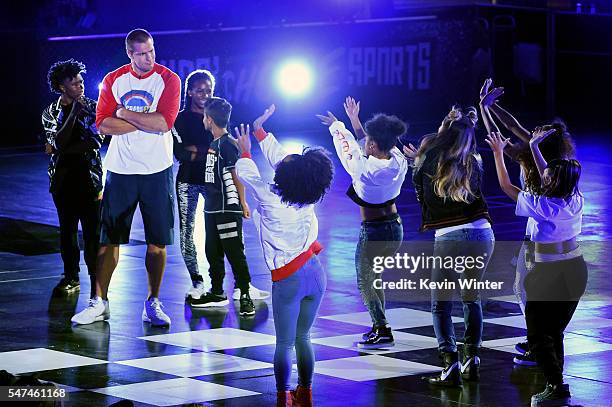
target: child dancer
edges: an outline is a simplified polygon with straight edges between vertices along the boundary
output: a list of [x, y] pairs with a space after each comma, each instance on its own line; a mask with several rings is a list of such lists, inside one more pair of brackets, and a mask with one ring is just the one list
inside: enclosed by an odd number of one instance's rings
[[226, 306], [229, 302], [223, 291], [223, 282], [225, 274], [224, 256], [227, 256], [236, 280], [236, 286], [240, 292], [240, 316], [255, 315], [255, 307], [249, 294], [250, 276], [245, 254], [242, 233], [242, 218], [250, 218], [250, 211], [244, 195], [244, 187], [235, 174], [235, 164], [239, 157], [238, 150], [232, 141], [227, 130], [232, 108], [231, 104], [222, 98], [214, 97], [208, 99], [204, 105], [204, 127], [213, 134], [213, 139], [207, 152], [205, 171], [205, 224], [206, 234], [205, 251], [210, 266], [211, 290], [200, 298], [191, 300], [192, 307]]
[[[311, 386], [314, 368], [314, 355], [310, 340], [310, 330], [316, 317], [327, 283], [327, 278], [317, 255], [323, 249], [317, 240], [318, 224], [313, 205], [320, 201], [331, 185], [334, 169], [327, 152], [321, 148], [308, 148], [301, 154], [287, 154], [272, 134], [265, 131], [261, 125], [274, 113], [275, 106], [271, 105], [254, 123], [255, 136], [266, 159], [275, 172], [273, 184], [264, 182], [255, 163], [251, 158], [251, 143], [249, 137], [249, 126], [241, 125], [240, 131], [236, 128], [241, 157], [236, 164], [237, 175], [251, 190], [258, 207], [252, 214], [259, 231], [265, 260], [271, 272], [273, 282], [272, 295], [273, 311], [276, 334], [276, 347], [274, 362], [277, 392], [277, 407], [291, 406], [312, 407], [312, 393]], [[298, 372], [298, 385], [296, 391], [288, 392], [291, 372], [291, 355], [294, 344], [296, 349]]]
[[[482, 172], [482, 161], [476, 150], [474, 127], [477, 118], [475, 108], [470, 108], [465, 116], [458, 108], [453, 108], [443, 121], [437, 133], [425, 137], [417, 150], [405, 147], [404, 152], [415, 159], [413, 174], [413, 180], [418, 200], [422, 207], [422, 230], [435, 230], [434, 257], [458, 256], [485, 257], [484, 265], [468, 267], [461, 273], [437, 266], [432, 271], [432, 281], [456, 281], [460, 279], [482, 279], [494, 247], [494, 236], [486, 202], [481, 192]], [[478, 380], [480, 363], [479, 350], [482, 341], [483, 319], [479, 290], [461, 290], [465, 325], [463, 361], [459, 362], [454, 329], [451, 317], [453, 304], [451, 294], [432, 289], [432, 311], [434, 327], [444, 368], [439, 376], [425, 378], [430, 384], [444, 386], [458, 386], [462, 377], [469, 380]]]
[[[504, 153], [520, 164], [520, 176], [521, 188], [532, 193], [541, 194], [541, 181], [529, 144], [531, 133], [509, 112], [498, 103], [497, 98], [503, 95], [503, 88], [497, 88], [489, 90], [492, 85], [492, 79], [487, 79], [483, 85], [480, 94], [481, 98], [480, 107], [485, 125], [488, 134], [500, 131], [491, 115], [492, 112], [505, 128], [518, 138], [519, 142], [515, 144], [508, 142], [508, 147], [504, 149]], [[557, 119], [550, 124], [542, 126], [544, 130], [555, 129], [539, 147], [542, 154], [547, 160], [558, 159], [570, 159], [575, 157], [575, 146], [565, 124]], [[531, 225], [528, 221], [526, 228], [525, 238], [517, 257], [515, 282], [513, 288], [522, 312], [525, 313], [526, 296], [524, 286], [524, 280], [526, 276], [533, 268], [533, 258], [534, 252], [533, 243], [529, 240]], [[535, 356], [529, 351], [528, 343], [524, 341], [516, 344], [515, 348], [521, 354], [514, 357], [514, 364], [526, 366], [536, 366]]]
[[192, 286], [185, 295], [187, 299], [199, 299], [205, 292], [203, 278], [198, 269], [197, 252], [193, 237], [197, 204], [200, 195], [204, 196], [204, 180], [205, 162], [210, 143], [213, 139], [212, 133], [205, 130], [203, 122], [204, 110], [204, 103], [214, 94], [215, 78], [208, 70], [195, 70], [188, 75], [185, 82], [185, 107], [178, 115], [173, 129], [174, 143], [173, 150], [175, 158], [180, 163], [176, 179], [176, 192], [177, 196], [180, 231], [180, 244], [181, 252], [192, 282]]
[[[389, 348], [395, 345], [392, 330], [385, 316], [385, 299], [383, 289], [374, 289], [374, 280], [380, 277], [372, 270], [373, 256], [392, 256], [399, 248], [403, 239], [403, 228], [395, 203], [406, 175], [408, 166], [401, 152], [396, 146], [399, 137], [406, 133], [406, 126], [398, 117], [381, 114], [377, 114], [365, 124], [365, 132], [358, 118], [360, 104], [349, 97], [346, 101], [344, 107], [358, 136], [366, 138], [363, 150], [351, 132], [328, 110], [327, 116], [317, 116], [332, 134], [335, 147], [343, 166], [352, 178], [352, 183], [346, 194], [360, 207], [362, 223], [355, 256], [358, 287], [373, 322], [373, 328], [363, 336], [357, 347], [367, 349]], [[376, 254], [370, 242], [376, 242]]]
[[587, 276], [587, 267], [575, 238], [580, 234], [583, 206], [583, 198], [578, 188], [581, 166], [575, 159], [556, 159], [547, 163], [538, 147], [555, 129], [545, 130], [537, 128], [530, 141], [530, 146], [542, 183], [542, 194], [535, 194], [523, 191], [511, 183], [504, 163], [503, 150], [509, 142], [498, 133], [489, 134], [487, 142], [493, 150], [499, 182], [503, 191], [517, 203], [516, 215], [528, 217], [531, 225], [530, 240], [535, 242], [535, 268], [524, 278], [527, 301], [525, 309], [529, 347], [546, 378], [547, 384], [544, 391], [533, 396], [531, 400], [531, 406], [563, 406], [570, 403], [569, 385], [563, 383], [563, 332], [569, 323], [586, 288]]
[[[196, 211], [200, 194], [204, 199], [205, 177], [205, 165], [209, 146], [213, 139], [213, 135], [205, 129], [203, 121], [204, 113], [204, 105], [209, 98], [213, 97], [215, 85], [215, 78], [209, 70], [195, 70], [188, 75], [185, 84], [185, 108], [178, 114], [173, 131], [174, 141], [174, 156], [180, 164], [176, 179], [176, 191], [178, 200], [181, 252], [192, 282], [192, 286], [185, 295], [188, 300], [198, 299], [205, 294], [205, 286], [198, 268], [196, 247], [193, 239]], [[252, 299], [263, 299], [269, 297], [269, 292], [258, 289], [250, 283], [249, 292]], [[239, 289], [234, 289], [234, 299], [239, 299]]]

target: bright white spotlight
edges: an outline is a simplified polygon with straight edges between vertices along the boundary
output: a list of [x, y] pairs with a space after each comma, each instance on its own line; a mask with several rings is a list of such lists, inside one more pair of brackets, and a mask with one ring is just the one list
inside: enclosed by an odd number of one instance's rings
[[282, 145], [284, 150], [289, 154], [302, 154], [305, 145], [301, 142], [297, 140], [293, 139], [285, 140], [287, 139], [283, 140], [282, 141]]
[[308, 65], [302, 61], [297, 60], [287, 62], [280, 67], [278, 74], [277, 84], [283, 94], [292, 97], [298, 97], [307, 94], [312, 85], [313, 77], [312, 72]]
[[98, 84], [98, 88], [100, 92], [101, 91], [103, 87], [103, 82], [101, 82]]

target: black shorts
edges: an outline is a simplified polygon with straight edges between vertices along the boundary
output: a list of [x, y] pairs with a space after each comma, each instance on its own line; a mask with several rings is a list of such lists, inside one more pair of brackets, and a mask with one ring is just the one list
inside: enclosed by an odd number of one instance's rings
[[102, 220], [100, 241], [102, 245], [109, 244], [128, 244], [133, 216], [137, 205], [139, 205], [143, 220], [146, 244], [169, 245], [173, 244], [174, 230], [174, 212], [173, 179], [172, 166], [155, 174], [139, 175], [125, 175], [107, 171], [102, 203]]

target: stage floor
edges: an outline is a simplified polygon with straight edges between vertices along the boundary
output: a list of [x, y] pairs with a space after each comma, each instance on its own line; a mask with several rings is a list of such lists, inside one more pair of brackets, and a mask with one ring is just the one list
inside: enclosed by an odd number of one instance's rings
[[[39, 151], [25, 150], [0, 150], [0, 368], [16, 374], [33, 373], [68, 390], [69, 398], [65, 405], [107, 405], [126, 398], [138, 405], [170, 406], [197, 403], [214, 406], [274, 406], [276, 393], [272, 362], [275, 342], [271, 300], [256, 301], [256, 316], [242, 319], [237, 312], [237, 302], [224, 309], [192, 310], [183, 300], [190, 281], [179, 250], [177, 226], [176, 244], [168, 248], [168, 263], [160, 297], [172, 322], [170, 329], [152, 328], [141, 320], [142, 305], [147, 293], [144, 234], [139, 214], [135, 218], [130, 245], [122, 247], [119, 266], [110, 285], [111, 320], [75, 328], [69, 318], [88, 303], [89, 284], [84, 263], [81, 270], [82, 293], [66, 297], [51, 296], [62, 272], [56, 212], [47, 189], [47, 157]], [[388, 314], [398, 345], [387, 351], [360, 351], [353, 345], [371, 324], [357, 290], [354, 267], [354, 253], [359, 227], [358, 209], [343, 195], [350, 180], [338, 163], [333, 189], [318, 210], [320, 229], [319, 239], [325, 247], [320, 257], [330, 278], [321, 309], [312, 331], [316, 363], [313, 389], [315, 406], [528, 406], [531, 395], [542, 390], [545, 381], [537, 368], [513, 367], [514, 344], [526, 336], [525, 322], [512, 296], [486, 300], [481, 380], [456, 389], [432, 389], [419, 377], [440, 371], [428, 302], [388, 302]], [[572, 389], [574, 405], [612, 406], [612, 302], [605, 299], [582, 301], [566, 335], [565, 377]], [[578, 137], [579, 157], [583, 164], [582, 190], [587, 201], [582, 240], [607, 241], [612, 231], [609, 220], [612, 165], [606, 137]], [[490, 154], [484, 155], [487, 168], [485, 192], [492, 212], [496, 240], [521, 240], [525, 223], [514, 216], [513, 204], [498, 189]], [[252, 222], [246, 221], [244, 226], [246, 251], [254, 285], [270, 291], [271, 281], [262, 257], [259, 241]], [[405, 240], [432, 240], [432, 234], [416, 234], [420, 213], [411, 185], [407, 180], [399, 205], [405, 229]], [[586, 260], [591, 265], [590, 290], [605, 280], [605, 259], [587, 253]], [[207, 270], [203, 247], [202, 218], [197, 233], [201, 271]], [[454, 319], [458, 339], [463, 337], [463, 318]], [[228, 265], [227, 291], [233, 289], [233, 278]], [[462, 317], [461, 307], [455, 306], [454, 317]], [[261, 155], [255, 154], [256, 161], [261, 164]], [[292, 384], [298, 379], [294, 370]]]

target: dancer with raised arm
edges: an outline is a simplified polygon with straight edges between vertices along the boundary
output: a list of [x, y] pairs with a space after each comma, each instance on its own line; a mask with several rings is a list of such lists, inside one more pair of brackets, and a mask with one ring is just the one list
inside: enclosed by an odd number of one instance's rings
[[[518, 139], [513, 143], [509, 141], [503, 153], [520, 164], [520, 176], [521, 188], [531, 193], [541, 193], [541, 180], [529, 144], [531, 133], [508, 111], [500, 106], [498, 99], [504, 94], [504, 89], [500, 87], [491, 89], [492, 79], [487, 79], [482, 86], [480, 94], [480, 107], [487, 133], [500, 132], [493, 115], [500, 121], [504, 128], [511, 132]], [[540, 146], [541, 153], [547, 160], [560, 159], [570, 159], [575, 157], [575, 146], [567, 127], [559, 118], [549, 124], [542, 126], [545, 130], [555, 129]], [[516, 268], [516, 276], [513, 288], [523, 315], [525, 314], [526, 296], [524, 285], [525, 276], [533, 269], [534, 244], [530, 240], [532, 221], [527, 220], [525, 236], [517, 257]], [[512, 358], [515, 364], [523, 366], [536, 366], [535, 356], [529, 351], [528, 341], [516, 343], [515, 348], [520, 354]]]
[[[462, 273], [436, 265], [432, 271], [432, 281], [482, 280], [494, 247], [495, 240], [487, 205], [481, 190], [482, 178], [482, 160], [478, 153], [474, 130], [477, 117], [475, 108], [467, 108], [465, 114], [461, 109], [454, 107], [447, 115], [436, 133], [425, 136], [417, 151], [405, 147], [403, 152], [414, 158], [413, 181], [417, 198], [422, 208], [422, 230], [435, 230], [434, 256], [440, 258], [461, 256], [484, 257], [484, 262], [466, 268]], [[482, 342], [483, 328], [483, 316], [479, 290], [475, 289], [462, 289], [460, 293], [463, 306], [465, 329], [462, 361], [460, 362], [452, 319], [453, 295], [442, 290], [432, 290], [432, 312], [434, 328], [444, 369], [439, 376], [425, 378], [431, 385], [454, 386], [461, 384], [462, 377], [467, 380], [479, 380], [480, 358], [479, 350]]]
[[[287, 154], [274, 136], [263, 129], [263, 125], [276, 109], [272, 104], [253, 124], [256, 138], [266, 160], [274, 170], [274, 183], [265, 182], [260, 175], [258, 167], [251, 158], [251, 144], [248, 125], [236, 129], [241, 156], [236, 165], [236, 174], [252, 193], [257, 206], [253, 212], [253, 217], [260, 236], [265, 261], [271, 272], [273, 282], [272, 299], [276, 338], [276, 348], [274, 358], [274, 367], [277, 391], [277, 407], [295, 406], [312, 407], [312, 392], [311, 387], [314, 369], [314, 354], [310, 340], [310, 330], [316, 317], [327, 283], [326, 274], [317, 256], [323, 248], [317, 240], [318, 224], [314, 205], [321, 200], [330, 187], [334, 172], [334, 168], [327, 151], [319, 147], [306, 148], [302, 154]], [[291, 355], [294, 345], [296, 350], [298, 377], [298, 385], [295, 391], [289, 393], [292, 359]]]
[[516, 202], [516, 215], [528, 217], [531, 225], [530, 240], [535, 243], [534, 269], [525, 277], [525, 290], [528, 298], [525, 309], [529, 347], [548, 382], [544, 391], [533, 396], [531, 400], [531, 406], [563, 406], [569, 404], [571, 396], [568, 385], [563, 383], [563, 370], [564, 360], [563, 341], [564, 331], [570, 321], [585, 290], [588, 276], [587, 267], [576, 239], [580, 233], [584, 201], [578, 186], [581, 170], [580, 163], [574, 159], [557, 159], [547, 162], [538, 146], [556, 130], [537, 128], [530, 140], [530, 146], [537, 169], [542, 181], [540, 195], [522, 190], [512, 184], [504, 163], [504, 150], [509, 142], [498, 133], [489, 134], [487, 141], [494, 153], [497, 172], [501, 189]]
[[355, 257], [358, 287], [373, 323], [372, 329], [363, 335], [357, 347], [367, 349], [380, 349], [394, 347], [393, 333], [385, 314], [385, 299], [384, 290], [374, 288], [374, 280], [381, 277], [373, 271], [373, 256], [392, 256], [397, 252], [403, 240], [403, 226], [395, 202], [400, 193], [408, 168], [408, 164], [402, 153], [396, 146], [398, 140], [406, 131], [406, 124], [396, 117], [378, 113], [365, 124], [365, 131], [358, 118], [360, 104], [349, 97], [344, 104], [345, 110], [357, 134], [364, 139], [363, 149], [351, 133], [329, 110], [325, 116], [317, 115], [324, 125], [328, 126], [333, 138], [335, 148], [344, 168], [351, 177], [352, 182], [346, 194], [360, 207], [362, 222]]

